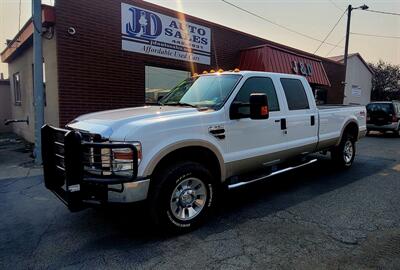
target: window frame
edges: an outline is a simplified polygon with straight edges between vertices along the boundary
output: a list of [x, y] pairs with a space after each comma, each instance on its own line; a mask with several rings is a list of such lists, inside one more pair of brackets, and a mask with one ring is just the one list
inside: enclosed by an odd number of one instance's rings
[[[270, 113], [282, 112], [279, 96], [279, 92], [278, 94], [277, 88], [272, 77], [262, 76], [252, 76], [247, 78], [246, 79], [241, 85], [240, 88], [237, 92], [230, 105], [231, 106], [235, 103], [236, 99], [241, 91], [243, 86], [245, 85], [248, 80], [256, 78], [269, 79], [273, 85], [277, 102], [278, 108], [277, 110], [270, 111]], [[251, 115], [247, 115], [249, 116], [242, 114], [239, 119], [249, 119]], [[243, 104], [243, 106], [248, 106], [251, 104]]]
[[[14, 105], [16, 106], [20, 106], [22, 105], [22, 101], [21, 84], [21, 77], [20, 72], [16, 72], [12, 75], [13, 81], [13, 87], [14, 101]], [[18, 77], [18, 84], [16, 82], [17, 82], [16, 78]], [[17, 86], [17, 84], [18, 85], [18, 89]]]
[[[310, 104], [310, 100], [307, 92], [301, 79], [296, 78], [282, 77], [278, 79], [281, 85], [283, 93], [283, 97], [284, 97], [286, 102], [287, 108], [289, 112], [294, 111], [310, 110], [311, 108]], [[292, 80], [299, 81], [303, 89], [304, 95], [306, 99], [307, 103], [307, 108], [291, 109], [290, 106], [286, 93], [284, 85], [282, 82], [282, 80]]]

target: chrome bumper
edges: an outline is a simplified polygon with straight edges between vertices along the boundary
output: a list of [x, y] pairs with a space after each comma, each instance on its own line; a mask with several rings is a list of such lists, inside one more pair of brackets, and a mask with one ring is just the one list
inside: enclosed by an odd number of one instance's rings
[[108, 202], [113, 203], [129, 203], [141, 201], [146, 199], [149, 189], [150, 179], [147, 179], [135, 182], [121, 183], [123, 184], [108, 185]]

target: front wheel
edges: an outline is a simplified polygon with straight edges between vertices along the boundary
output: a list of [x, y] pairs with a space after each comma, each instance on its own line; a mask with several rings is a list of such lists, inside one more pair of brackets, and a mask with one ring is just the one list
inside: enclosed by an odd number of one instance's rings
[[355, 141], [351, 136], [345, 135], [344, 135], [339, 145], [334, 148], [331, 152], [332, 160], [339, 166], [343, 168], [350, 168], [353, 163], [355, 156], [356, 152]]
[[168, 166], [155, 175], [155, 185], [151, 192], [150, 199], [150, 209], [152, 218], [156, 225], [161, 226], [168, 231], [179, 233], [185, 232], [194, 228], [206, 220], [210, 215], [214, 207], [216, 194], [215, 179], [209, 170], [201, 164], [196, 162], [178, 162], [180, 163]]

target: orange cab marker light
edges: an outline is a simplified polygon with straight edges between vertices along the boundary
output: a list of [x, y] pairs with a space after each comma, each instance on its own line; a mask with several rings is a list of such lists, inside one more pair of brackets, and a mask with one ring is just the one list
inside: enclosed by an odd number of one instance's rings
[[201, 73], [205, 74], [208, 74], [208, 71], [204, 71]]
[[240, 72], [240, 69], [239, 68], [235, 68], [234, 71], [235, 72]]
[[262, 106], [261, 109], [261, 115], [263, 115], [263, 116], [268, 114], [268, 107], [266, 106]]
[[220, 69], [219, 68], [218, 73], [221, 73], [225, 71], [222, 69]]
[[210, 73], [215, 73], [215, 71], [216, 70], [212, 69], [211, 68]]
[[197, 73], [195, 73], [191, 76], [194, 77], [198, 77], [200, 75]]

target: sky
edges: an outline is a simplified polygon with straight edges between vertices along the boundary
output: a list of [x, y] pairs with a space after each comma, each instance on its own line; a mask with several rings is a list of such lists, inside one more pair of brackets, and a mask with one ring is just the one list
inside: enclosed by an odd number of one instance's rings
[[[350, 3], [355, 7], [365, 4], [372, 10], [400, 13], [400, 0], [366, 0], [362, 1], [354, 0], [348, 1], [336, 0], [226, 0], [232, 3], [263, 17], [271, 21], [320, 40], [324, 39]], [[243, 12], [219, 0], [149, 0], [149, 2], [186, 13], [197, 17], [273, 41], [309, 52], [314, 53], [321, 43], [298, 34], [288, 31], [254, 16]], [[398, 38], [383, 38], [355, 35], [350, 36], [349, 53], [359, 52], [367, 62], [375, 63], [380, 60], [394, 64], [400, 65], [400, 16], [387, 15], [358, 10], [353, 10], [351, 21], [351, 32], [364, 34], [396, 37]], [[31, 15], [31, 0], [5, 0], [0, 0], [0, 52], [5, 48], [6, 39], [12, 39], [18, 31], [20, 22], [21, 28]], [[315, 54], [325, 57], [329, 56], [342, 55], [344, 51], [344, 39], [347, 16], [345, 15], [325, 42], [335, 44], [342, 40], [337, 47], [323, 44]], [[0, 63], [0, 73], [8, 74], [6, 64]], [[41, 0], [45, 4], [53, 4], [55, 0]], [[19, 5], [21, 1], [21, 20], [19, 20]]]

